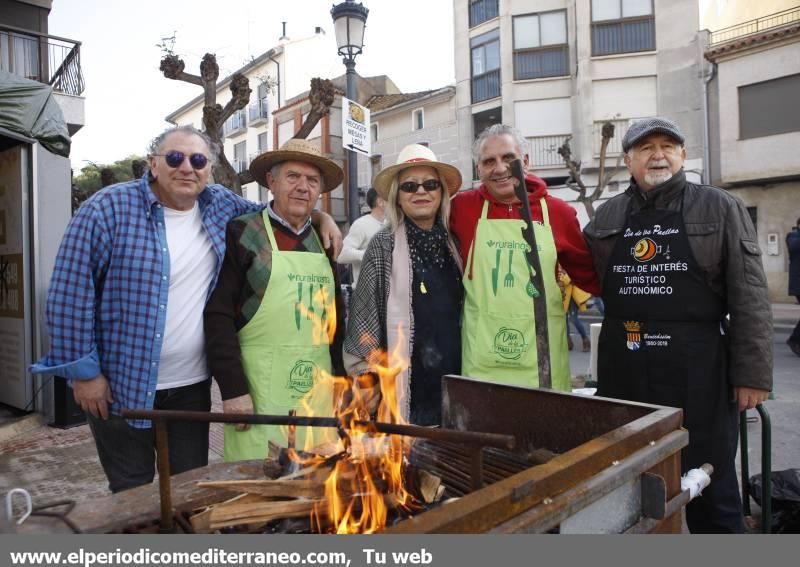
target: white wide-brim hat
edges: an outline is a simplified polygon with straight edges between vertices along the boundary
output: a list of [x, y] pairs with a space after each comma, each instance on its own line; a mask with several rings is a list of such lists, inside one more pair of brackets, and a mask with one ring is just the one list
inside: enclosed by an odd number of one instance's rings
[[411, 144], [403, 148], [398, 157], [396, 164], [385, 168], [376, 175], [373, 185], [378, 193], [384, 200], [388, 200], [389, 191], [392, 183], [397, 175], [403, 170], [411, 167], [424, 166], [434, 168], [446, 185], [450, 196], [454, 195], [461, 188], [462, 178], [460, 171], [454, 166], [438, 161], [435, 155], [428, 147], [418, 144]]

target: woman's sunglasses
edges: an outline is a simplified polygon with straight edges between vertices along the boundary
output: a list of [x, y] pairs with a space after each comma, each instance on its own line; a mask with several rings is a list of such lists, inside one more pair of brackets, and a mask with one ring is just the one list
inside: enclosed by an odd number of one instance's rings
[[441, 188], [442, 184], [440, 180], [436, 179], [428, 179], [421, 183], [419, 183], [412, 181], [406, 181], [398, 186], [399, 190], [406, 193], [416, 193], [419, 186], [422, 186], [425, 191], [431, 192]]
[[[187, 155], [182, 152], [175, 150], [167, 152], [166, 154], [152, 154], [150, 155], [164, 157], [168, 166], [172, 168], [176, 168], [180, 166], [186, 158]], [[201, 153], [193, 153], [188, 156], [189, 161], [193, 169], [200, 170], [206, 167], [208, 163], [208, 157]]]

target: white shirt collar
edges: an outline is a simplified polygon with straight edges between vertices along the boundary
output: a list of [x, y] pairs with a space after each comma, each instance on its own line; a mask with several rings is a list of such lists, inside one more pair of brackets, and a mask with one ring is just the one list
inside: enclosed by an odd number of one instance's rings
[[311, 224], [311, 220], [310, 216], [301, 228], [300, 230], [297, 230], [273, 210], [272, 201], [267, 204], [267, 209], [269, 217], [274, 220], [289, 230], [294, 234], [299, 235], [306, 231]]

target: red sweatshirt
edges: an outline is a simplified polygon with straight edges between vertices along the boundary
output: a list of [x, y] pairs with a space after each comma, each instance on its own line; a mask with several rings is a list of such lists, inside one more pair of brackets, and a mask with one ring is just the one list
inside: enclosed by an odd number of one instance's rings
[[[539, 199], [544, 197], [547, 205], [559, 263], [578, 287], [594, 295], [600, 296], [600, 287], [593, 265], [591, 255], [582, 235], [575, 210], [565, 202], [548, 194], [545, 182], [536, 176], [528, 174], [526, 180], [533, 222], [542, 222], [543, 218]], [[474, 239], [477, 223], [480, 218], [484, 201], [489, 201], [487, 219], [521, 219], [518, 204], [508, 204], [500, 203], [491, 196], [484, 184], [478, 188], [457, 193], [451, 201], [450, 229], [459, 241], [463, 260], [466, 264], [469, 250]], [[469, 266], [465, 266], [465, 272], [469, 273]]]

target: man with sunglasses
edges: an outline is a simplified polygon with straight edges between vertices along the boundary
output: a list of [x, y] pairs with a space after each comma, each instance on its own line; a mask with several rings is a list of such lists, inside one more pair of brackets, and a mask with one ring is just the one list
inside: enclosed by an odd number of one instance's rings
[[[458, 193], [452, 200], [450, 227], [460, 243], [462, 256], [465, 262], [463, 281], [465, 296], [462, 336], [462, 374], [488, 380], [534, 387], [540, 386], [533, 302], [534, 289], [528, 285], [530, 270], [525, 254], [529, 244], [523, 239], [520, 203], [514, 192], [515, 184], [510, 163], [521, 158], [527, 171], [529, 157], [523, 150], [526, 141], [517, 130], [507, 125], [496, 124], [483, 131], [473, 144], [473, 154], [481, 184], [479, 188]], [[557, 264], [561, 264], [576, 284], [592, 294], [600, 293], [590, 254], [583, 239], [574, 209], [564, 202], [549, 195], [544, 181], [528, 172], [526, 176], [527, 194], [534, 223], [534, 232], [543, 274], [548, 311], [549, 352], [552, 388], [568, 391], [571, 385], [566, 329], [561, 293], [557, 281]]]
[[[47, 312], [51, 351], [30, 369], [34, 372], [59, 375], [70, 379], [76, 401], [86, 413], [111, 490], [116, 492], [151, 482], [155, 473], [154, 436], [150, 421], [121, 419], [120, 410], [131, 408], [209, 411], [210, 407], [210, 380], [204, 350], [203, 309], [219, 274], [225, 249], [224, 230], [228, 220], [244, 213], [263, 209], [263, 205], [249, 202], [220, 185], [207, 185], [211, 169], [211, 143], [203, 133], [187, 126], [168, 129], [151, 143], [148, 174], [140, 179], [113, 185], [98, 192], [81, 206], [68, 227], [59, 250], [48, 295]], [[208, 464], [208, 424], [175, 421], [169, 424], [170, 470], [174, 474]]]
[[[343, 172], [339, 165], [324, 156], [316, 146], [304, 140], [291, 139], [278, 150], [266, 152], [254, 159], [250, 166], [252, 176], [270, 188], [273, 198], [264, 211], [245, 214], [234, 219], [227, 225], [226, 252], [219, 280], [206, 308], [205, 323], [209, 369], [219, 384], [225, 413], [286, 414], [292, 410], [302, 415], [333, 416], [333, 375], [343, 375], [342, 348], [344, 310], [333, 259], [326, 255], [310, 219], [320, 195], [336, 188], [342, 182]], [[224, 456], [229, 461], [265, 457], [269, 440], [286, 447], [288, 441], [286, 427], [225, 425]], [[295, 439], [297, 448], [332, 440], [336, 432], [325, 428], [297, 428]]]

